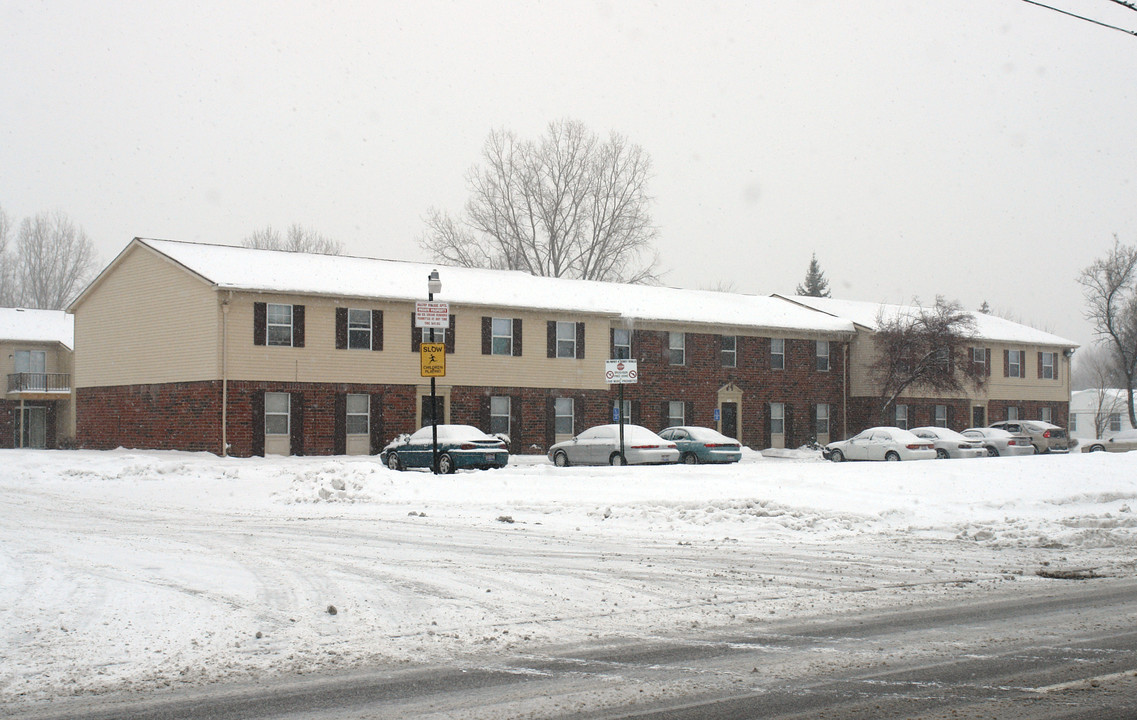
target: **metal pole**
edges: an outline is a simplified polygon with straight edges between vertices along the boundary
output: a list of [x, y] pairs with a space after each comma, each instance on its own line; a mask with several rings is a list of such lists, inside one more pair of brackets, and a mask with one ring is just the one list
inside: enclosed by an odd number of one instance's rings
[[626, 464], [625, 448], [624, 441], [624, 383], [619, 383], [619, 396], [618, 405], [620, 453], [621, 461]]
[[[431, 389], [431, 411], [432, 433], [432, 471], [434, 475], [439, 473], [438, 437], [437, 428], [437, 410], [436, 387], [436, 378], [432, 375], [430, 379]], [[429, 335], [431, 344], [435, 341], [435, 329], [431, 326]], [[432, 302], [434, 296], [433, 292], [428, 292], [428, 300]]]

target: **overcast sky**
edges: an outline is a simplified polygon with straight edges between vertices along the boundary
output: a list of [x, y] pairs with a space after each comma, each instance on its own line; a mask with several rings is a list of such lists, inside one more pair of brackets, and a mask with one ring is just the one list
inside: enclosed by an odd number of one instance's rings
[[[897, 302], [946, 296], [974, 309], [986, 299], [995, 310], [1084, 344], [1092, 339], [1075, 275], [1120, 238], [1137, 242], [1137, 134], [1137, 38], [1016, 0], [784, 0], [780, 2], [154, 2], [39, 2], [7, 0], [0, 5], [0, 206], [17, 219], [45, 210], [63, 210], [88, 231], [105, 264], [134, 236], [235, 244], [258, 227], [299, 222], [343, 242], [350, 254], [426, 261], [418, 243], [429, 207], [459, 212], [467, 196], [465, 178], [492, 127], [536, 138], [553, 119], [575, 118], [602, 135], [615, 130], [644, 148], [653, 159], [652, 194], [666, 284], [682, 287], [728, 286], [747, 293], [793, 292], [815, 252], [837, 298]], [[1137, 13], [1109, 0], [1047, 0], [1050, 4], [1136, 30]]]

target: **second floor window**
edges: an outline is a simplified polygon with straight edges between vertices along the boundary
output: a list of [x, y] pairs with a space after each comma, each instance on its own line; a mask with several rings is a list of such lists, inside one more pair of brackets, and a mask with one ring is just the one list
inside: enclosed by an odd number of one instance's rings
[[737, 336], [722, 336], [721, 341], [721, 362], [723, 367], [733, 368], [737, 366]]
[[1040, 377], [1044, 379], [1054, 379], [1056, 376], [1056, 353], [1046, 352], [1040, 353]]
[[669, 363], [672, 365], [685, 365], [685, 333], [679, 332], [669, 332]]
[[785, 341], [781, 338], [771, 338], [771, 348], [770, 365], [771, 369], [778, 370], [784, 369], [785, 365]]
[[830, 368], [829, 345], [828, 341], [821, 340], [816, 342], [816, 364], [818, 372], [828, 372]]
[[979, 375], [987, 375], [989, 370], [988, 363], [987, 348], [982, 348], [974, 347], [971, 349], [972, 355], [972, 361]]
[[494, 317], [491, 321], [491, 354], [496, 355], [505, 355], [509, 356], [513, 355], [513, 326], [514, 322], [512, 318], [502, 318]]
[[46, 373], [46, 351], [28, 350], [17, 350], [14, 354], [14, 369], [16, 373]]
[[577, 323], [573, 322], [564, 322], [558, 321], [556, 324], [556, 357], [561, 358], [577, 358]]
[[269, 303], [266, 307], [267, 344], [271, 346], [293, 346], [293, 306], [286, 304], [277, 304]]
[[1022, 368], [1022, 351], [1016, 350], [1009, 350], [1007, 353], [1007, 376], [1017, 378], [1023, 377]]
[[348, 342], [348, 348], [372, 350], [372, 310], [349, 308], [347, 320]]
[[612, 332], [612, 359], [631, 359], [631, 330], [624, 328], [614, 328]]

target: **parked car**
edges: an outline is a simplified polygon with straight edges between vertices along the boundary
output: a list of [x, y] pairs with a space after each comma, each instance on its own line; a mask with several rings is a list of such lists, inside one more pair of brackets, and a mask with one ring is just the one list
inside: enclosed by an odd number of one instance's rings
[[989, 456], [996, 457], [1002, 455], [1013, 456], [1034, 454], [1035, 450], [1028, 435], [1016, 435], [1000, 428], [968, 428], [961, 433], [965, 438], [982, 444], [987, 451]]
[[1097, 452], [1101, 451], [1116, 452], [1125, 452], [1137, 450], [1137, 430], [1125, 430], [1107, 439], [1098, 439], [1086, 442], [1082, 447], [1082, 452]]
[[738, 462], [741, 458], [741, 446], [738, 441], [709, 428], [694, 426], [674, 426], [663, 430], [658, 434], [661, 438], [675, 443], [680, 454], [680, 461], [687, 464], [710, 463], [729, 463]]
[[918, 437], [909, 431], [896, 427], [875, 427], [870, 428], [847, 440], [831, 442], [822, 449], [824, 457], [835, 462], [841, 462], [845, 460], [866, 460], [889, 461], [933, 459], [937, 456], [932, 443]]
[[936, 453], [938, 459], [987, 457], [988, 452], [982, 444], [966, 437], [955, 431], [941, 427], [927, 426], [912, 429], [912, 433], [918, 437], [933, 442]]
[[[475, 427], [466, 425], [438, 425], [438, 466], [441, 473], [448, 474], [464, 468], [486, 469], [503, 467], [508, 463], [509, 455], [505, 443], [502, 439], [488, 435]], [[392, 470], [403, 470], [413, 468], [431, 468], [433, 460], [433, 426], [426, 426], [408, 436], [404, 435], [397, 438], [381, 451], [380, 460]]]
[[620, 454], [619, 424], [608, 424], [589, 428], [569, 440], [554, 444], [548, 451], [548, 457], [556, 466], [581, 465], [665, 464], [679, 462], [679, 451], [675, 443], [666, 440], [644, 427], [631, 424], [624, 424], [624, 454]]
[[1002, 421], [990, 424], [989, 427], [1003, 429], [1014, 434], [1023, 434], [1029, 436], [1037, 454], [1042, 454], [1053, 452], [1069, 452], [1069, 439], [1065, 430], [1058, 426], [1042, 421], [1035, 421], [1019, 420], [1017, 421]]

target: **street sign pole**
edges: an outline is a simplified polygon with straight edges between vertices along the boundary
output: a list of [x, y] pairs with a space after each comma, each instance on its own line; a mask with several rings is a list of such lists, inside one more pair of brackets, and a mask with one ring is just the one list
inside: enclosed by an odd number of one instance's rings
[[605, 361], [605, 381], [609, 384], [619, 384], [617, 407], [615, 411], [615, 418], [618, 422], [619, 436], [619, 454], [622, 462], [626, 463], [624, 427], [625, 423], [624, 402], [624, 384], [638, 383], [638, 373], [637, 360], [631, 359], [611, 359]]
[[625, 416], [624, 409], [624, 383], [619, 383], [619, 431], [620, 455], [622, 463], [626, 464], [624, 433]]

